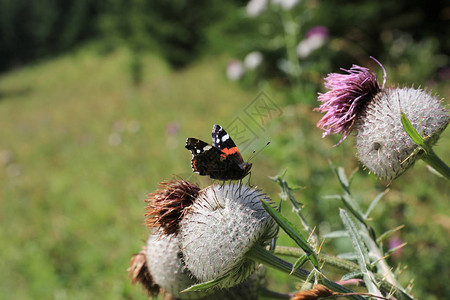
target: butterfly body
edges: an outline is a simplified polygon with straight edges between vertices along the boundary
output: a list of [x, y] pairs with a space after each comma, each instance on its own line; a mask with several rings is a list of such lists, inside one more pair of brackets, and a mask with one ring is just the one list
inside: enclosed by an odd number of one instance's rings
[[252, 164], [244, 162], [242, 157], [234, 142], [225, 130], [220, 125], [214, 125], [212, 132], [212, 145], [195, 138], [188, 138], [185, 146], [192, 154], [191, 166], [194, 172], [200, 175], [206, 175], [213, 179], [222, 180], [240, 180], [250, 173]]

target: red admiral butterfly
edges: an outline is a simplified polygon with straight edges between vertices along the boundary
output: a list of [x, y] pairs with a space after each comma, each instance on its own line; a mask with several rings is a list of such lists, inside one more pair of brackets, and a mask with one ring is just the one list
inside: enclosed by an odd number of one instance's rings
[[250, 163], [245, 163], [241, 155], [232, 139], [222, 127], [218, 125], [214, 125], [212, 132], [212, 146], [201, 140], [194, 138], [188, 138], [186, 142], [185, 148], [189, 150], [192, 154], [191, 166], [194, 172], [200, 175], [209, 175], [211, 179], [226, 180], [240, 180], [249, 174], [252, 164]]

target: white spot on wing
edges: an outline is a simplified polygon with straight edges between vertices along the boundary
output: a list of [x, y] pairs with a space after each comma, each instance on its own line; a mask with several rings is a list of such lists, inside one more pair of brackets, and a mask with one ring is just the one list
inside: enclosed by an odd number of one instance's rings
[[227, 134], [222, 137], [222, 142], [225, 142], [228, 138], [229, 140], [229, 135]]

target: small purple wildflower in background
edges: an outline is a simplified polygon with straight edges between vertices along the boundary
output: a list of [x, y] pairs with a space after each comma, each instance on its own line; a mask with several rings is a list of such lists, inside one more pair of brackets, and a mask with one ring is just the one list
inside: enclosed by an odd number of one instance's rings
[[166, 134], [170, 136], [174, 136], [178, 134], [180, 129], [180, 125], [179, 122], [175, 121], [172, 121], [166, 124]]
[[312, 28], [306, 32], [305, 37], [297, 46], [297, 55], [301, 58], [305, 58], [311, 54], [311, 53], [320, 48], [325, 44], [329, 36], [329, 31], [327, 27], [323, 26], [317, 26]]
[[[389, 249], [393, 249], [402, 245], [403, 243], [403, 242], [399, 236], [394, 236], [390, 238], [389, 241], [388, 245]], [[399, 248], [391, 254], [392, 257], [397, 259], [401, 257], [403, 250], [402, 248]]]
[[[325, 87], [330, 90], [324, 94], [319, 94], [318, 100], [323, 104], [314, 110], [326, 113], [316, 126], [324, 130], [323, 137], [333, 134], [343, 134], [340, 144], [350, 133], [354, 132], [356, 136], [357, 157], [372, 172], [382, 179], [392, 180], [398, 177], [410, 167], [418, 158], [422, 158], [432, 163], [436, 154], [418, 150], [418, 146], [405, 131], [401, 119], [402, 112], [406, 116], [413, 127], [422, 137], [427, 147], [433, 146], [437, 141], [441, 133], [447, 126], [450, 120], [450, 113], [442, 104], [442, 100], [421, 89], [390, 87], [385, 89], [386, 73], [381, 87], [378, 82], [375, 74], [366, 68], [355, 65], [349, 70], [341, 69], [348, 74], [331, 73], [325, 79]], [[448, 177], [448, 166], [441, 167], [441, 161], [432, 167], [440, 167]]]
[[327, 27], [325, 26], [315, 26], [308, 30], [305, 35], [307, 39], [315, 36], [328, 37], [329, 35], [329, 31]]
[[227, 76], [230, 80], [235, 81], [239, 80], [245, 74], [245, 70], [243, 65], [241, 61], [237, 60], [230, 60], [228, 64], [226, 70], [226, 72]]

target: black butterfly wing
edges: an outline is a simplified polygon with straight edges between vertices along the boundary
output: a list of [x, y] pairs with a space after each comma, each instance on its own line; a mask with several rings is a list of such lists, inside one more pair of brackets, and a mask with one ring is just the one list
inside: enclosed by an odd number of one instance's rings
[[218, 179], [216, 174], [221, 173], [223, 169], [221, 157], [222, 152], [218, 149], [210, 145], [205, 142], [195, 138], [188, 138], [186, 142], [185, 148], [189, 150], [192, 154], [191, 166], [194, 172], [200, 175], [208, 175], [214, 179]]
[[212, 133], [213, 147], [215, 147], [221, 150], [225, 148], [227, 149], [231, 149], [237, 146], [235, 144], [234, 142], [225, 130], [219, 125], [214, 125], [213, 128]]
[[239, 165], [244, 162], [242, 157], [237, 147], [234, 142], [226, 131], [219, 125], [214, 125], [213, 128], [212, 133], [213, 147], [217, 148], [222, 151], [223, 156], [227, 158], [225, 159], [231, 162], [230, 163], [234, 162]]

